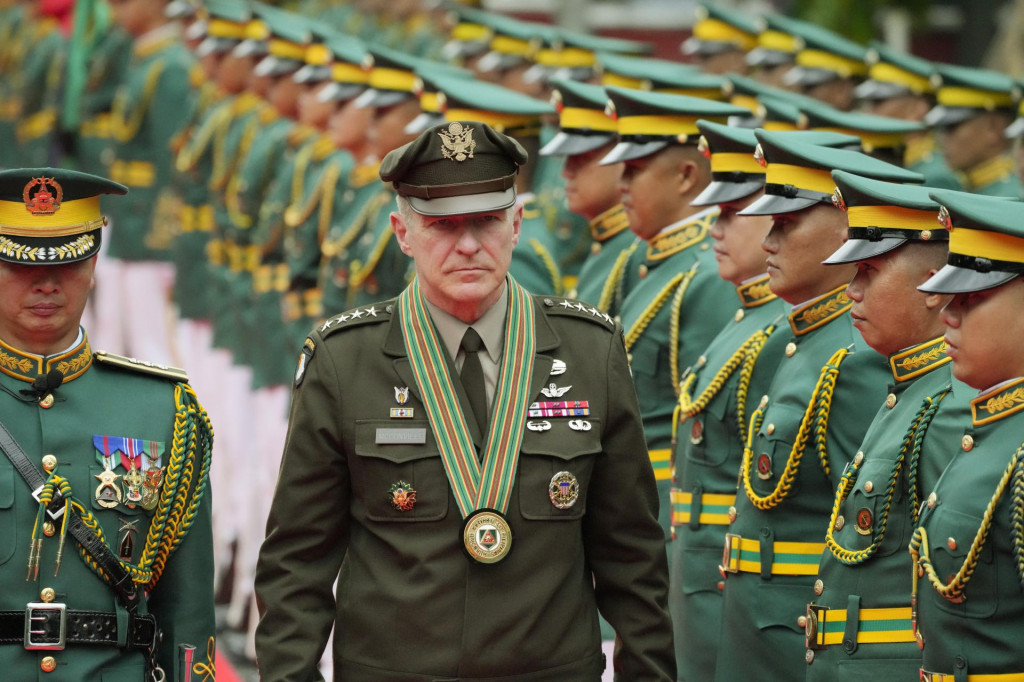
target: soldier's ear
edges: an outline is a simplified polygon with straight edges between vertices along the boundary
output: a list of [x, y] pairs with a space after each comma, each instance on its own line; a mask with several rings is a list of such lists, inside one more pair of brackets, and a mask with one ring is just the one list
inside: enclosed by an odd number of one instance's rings
[[[928, 310], [938, 312], [950, 301], [952, 297], [946, 294], [929, 293], [925, 295], [925, 305]], [[922, 282], [929, 279], [938, 272], [938, 268], [930, 268], [926, 276]]]
[[403, 253], [408, 256], [413, 257], [407, 240], [408, 226], [402, 216], [399, 212], [392, 212], [390, 215], [390, 225]]

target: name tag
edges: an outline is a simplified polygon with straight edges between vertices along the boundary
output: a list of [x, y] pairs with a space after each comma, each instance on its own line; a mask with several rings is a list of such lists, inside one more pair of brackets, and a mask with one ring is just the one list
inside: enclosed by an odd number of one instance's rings
[[376, 428], [375, 444], [426, 444], [426, 428]]

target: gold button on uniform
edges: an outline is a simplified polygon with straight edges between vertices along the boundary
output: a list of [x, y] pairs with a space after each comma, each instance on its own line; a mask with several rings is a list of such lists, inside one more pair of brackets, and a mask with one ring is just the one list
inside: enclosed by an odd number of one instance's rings
[[702, 355], [697, 359], [697, 360], [696, 364], [697, 368], [701, 368], [705, 365], [707, 361], [706, 356]]
[[797, 623], [800, 628], [805, 628], [806, 626], [807, 621], [807, 617], [804, 615], [802, 615], [797, 618]]
[[42, 466], [46, 472], [52, 472], [56, 468], [57, 464], [57, 460], [55, 456], [51, 454], [46, 454], [42, 459]]
[[49, 394], [40, 400], [39, 405], [42, 408], [47, 409], [53, 406], [54, 402], [54, 398], [53, 394]]
[[736, 322], [740, 322], [744, 317], [745, 313], [743, 309], [738, 309], [735, 314], [734, 318]]
[[55, 589], [47, 587], [41, 590], [40, 595], [41, 600], [46, 603], [50, 603], [53, 602], [56, 596]]
[[796, 354], [797, 349], [797, 345], [793, 342], [789, 342], [785, 347], [785, 353], [786, 357], [791, 357]]
[[764, 395], [761, 399], [759, 403], [759, 409], [763, 409], [768, 405], [769, 401], [769, 397], [768, 395]]
[[813, 589], [816, 596], [821, 596], [824, 590], [824, 585], [822, 579], [817, 579], [814, 583]]
[[897, 403], [897, 397], [892, 392], [886, 397], [885, 404], [887, 408], [892, 409]]
[[926, 504], [930, 508], [934, 508], [937, 503], [937, 493], [933, 492], [928, 496]]
[[55, 669], [57, 664], [56, 659], [52, 656], [45, 656], [41, 661], [40, 666], [42, 671], [47, 673], [51, 672]]
[[863, 462], [865, 456], [863, 451], [858, 451], [854, 458], [854, 464], [859, 465]]
[[962, 449], [966, 452], [970, 451], [974, 445], [974, 441], [973, 437], [969, 434], [965, 434], [962, 439], [961, 444]]
[[737, 511], [735, 506], [730, 506], [727, 512], [727, 517], [730, 522], [736, 521], [737, 516]]
[[868, 493], [872, 492], [874, 488], [873, 483], [872, 481], [866, 481], [864, 485], [864, 491]]
[[53, 537], [56, 531], [55, 525], [51, 521], [46, 521], [43, 525], [43, 532], [46, 537]]
[[646, 264], [642, 264], [639, 266], [638, 273], [639, 277], [642, 279], [646, 277], [648, 273], [648, 267]]
[[599, 254], [602, 249], [601, 243], [596, 241], [592, 243], [591, 250], [592, 254], [595, 255]]
[[775, 425], [773, 424], [768, 424], [766, 428], [766, 432], [768, 435], [772, 435], [775, 431]]
[[835, 526], [835, 530], [841, 530], [845, 524], [845, 517], [842, 515], [838, 515], [836, 521]]
[[956, 550], [957, 546], [957, 543], [954, 537], [949, 537], [947, 541], [947, 544], [950, 550]]

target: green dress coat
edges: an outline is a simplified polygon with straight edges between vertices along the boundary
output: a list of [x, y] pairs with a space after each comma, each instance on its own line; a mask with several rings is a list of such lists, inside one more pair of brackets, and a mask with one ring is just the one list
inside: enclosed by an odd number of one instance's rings
[[1024, 187], [1017, 172], [1015, 160], [1007, 154], [992, 158], [968, 170], [965, 174], [965, 189], [974, 193], [991, 196], [999, 196], [1020, 199], [1024, 198]]
[[524, 197], [523, 217], [519, 242], [513, 252], [509, 271], [523, 287], [533, 294], [562, 294], [562, 278], [557, 260], [557, 246], [555, 238], [550, 230], [534, 195]]
[[591, 221], [590, 225], [592, 240], [590, 253], [581, 266], [575, 288], [569, 295], [596, 307], [614, 316], [618, 315], [621, 302], [624, 297], [621, 286], [630, 255], [642, 245], [642, 241], [628, 229], [628, 218], [622, 205], [617, 205]]
[[[728, 560], [722, 552], [725, 575], [722, 626], [714, 680], [721, 682], [743, 679], [800, 680], [806, 673], [803, 629], [797, 619], [802, 616], [824, 546], [824, 527], [843, 468], [850, 462], [883, 398], [888, 374], [885, 359], [869, 348], [852, 326], [848, 312], [852, 304], [842, 287], [796, 307], [788, 316], [790, 329], [782, 328], [774, 333], [761, 353], [784, 355], [767, 391], [750, 418], [749, 449], [745, 449], [735, 507], [727, 512], [732, 520], [725, 535], [730, 547]], [[815, 390], [821, 376], [825, 375], [821, 390]]]
[[[44, 455], [56, 456], [54, 474], [67, 479], [73, 499], [95, 518], [113, 552], [139, 564], [156, 512], [126, 506], [126, 496], [113, 508], [102, 507], [97, 500], [97, 476], [103, 469], [104, 437], [134, 439], [144, 454], [139, 459], [151, 463], [148, 453], [159, 453], [165, 492], [175, 443], [176, 394], [183, 393], [183, 373], [100, 353], [94, 355], [84, 335], [78, 344], [64, 353], [44, 359], [26, 354], [0, 342], [0, 418], [32, 462], [42, 473]], [[25, 611], [27, 603], [51, 601], [73, 611], [91, 611], [114, 615], [127, 627], [128, 615], [111, 586], [87, 566], [72, 536], [67, 538], [58, 575], [54, 576], [61, 524], [41, 528], [42, 550], [38, 579], [25, 581], [30, 541], [40, 505], [7, 457], [0, 456], [0, 579], [5, 588], [0, 599], [0, 611]], [[183, 499], [193, 523], [175, 552], [170, 555], [159, 579], [142, 599], [138, 613], [152, 613], [164, 635], [156, 655], [169, 680], [180, 680], [179, 646], [194, 645], [193, 679], [203, 679], [203, 669], [213, 669], [214, 644], [213, 569], [209, 489], [199, 497], [193, 495], [202, 470], [201, 457], [194, 459], [193, 493]], [[63, 650], [26, 650], [20, 640], [0, 645], [0, 665], [4, 679], [84, 682], [149, 680], [143, 650], [109, 645], [68, 644]], [[64, 382], [53, 392], [54, 402], [19, 399], [37, 375], [57, 368], [65, 374]], [[114, 473], [125, 475], [125, 458], [109, 445]], [[131, 547], [124, 542], [124, 536], [131, 536]], [[118, 480], [119, 493], [128, 494]]]
[[[334, 624], [334, 675], [349, 682], [425, 682], [439, 679], [597, 682], [603, 671], [598, 611], [615, 626], [620, 639], [617, 660], [620, 678], [638, 682], [674, 680], [664, 537], [656, 522], [657, 492], [644, 451], [642, 428], [618, 326], [606, 317], [565, 299], [534, 296], [536, 358], [529, 391], [543, 401], [540, 389], [555, 380], [572, 388], [571, 395], [589, 402], [588, 430], [569, 429], [567, 418], [550, 417], [548, 430], [525, 430], [507, 512], [515, 547], [501, 563], [484, 565], [467, 558], [461, 545], [462, 516], [454, 499], [406, 352], [396, 302], [377, 303], [328, 320], [306, 341], [304, 373], [294, 393], [289, 436], [256, 577], [256, 593], [265, 607], [255, 642], [262, 679], [289, 682], [319, 679], [315, 666]], [[553, 474], [571, 471], [579, 484], [577, 503], [558, 510], [548, 497]], [[416, 507], [404, 513], [392, 505], [388, 487], [401, 480], [416, 489]], [[382, 445], [380, 435], [390, 428], [424, 436], [419, 444]], [[402, 387], [410, 389], [405, 404], [415, 419], [388, 419]], [[551, 377], [556, 359], [563, 361], [566, 371]], [[482, 438], [473, 421], [471, 434], [478, 445]]]
[[[808, 656], [807, 681], [828, 682], [853, 674], [881, 682], [915, 679], [922, 658], [910, 623], [911, 561], [906, 551], [923, 498], [930, 492], [956, 450], [967, 413], [969, 388], [952, 380], [942, 337], [891, 355], [888, 396], [869, 427], [858, 453], [864, 453], [860, 463], [850, 467], [845, 475], [848, 485], [840, 485], [836, 521], [827, 520], [833, 530], [818, 568], [821, 594], [808, 596], [808, 645], [814, 652]], [[856, 623], [850, 615], [851, 611], [860, 614]]]

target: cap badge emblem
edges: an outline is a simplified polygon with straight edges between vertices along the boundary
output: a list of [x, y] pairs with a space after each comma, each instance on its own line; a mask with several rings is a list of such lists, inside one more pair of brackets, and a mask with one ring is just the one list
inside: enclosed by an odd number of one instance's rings
[[754, 160], [762, 167], [767, 168], [767, 161], [762, 147], [759, 143], [755, 148], [754, 155]]
[[32, 178], [23, 190], [23, 199], [27, 210], [34, 215], [52, 215], [58, 211], [63, 197], [62, 186], [53, 178], [40, 177]]
[[840, 189], [837, 186], [833, 191], [831, 200], [834, 206], [842, 211], [846, 212], [847, 206]]
[[951, 217], [948, 210], [945, 206], [940, 206], [938, 217], [938, 221], [947, 231], [951, 231], [953, 226], [952, 225]]
[[443, 157], [459, 162], [473, 158], [476, 142], [472, 139], [473, 128], [464, 126], [458, 121], [449, 124], [447, 131], [438, 132], [443, 144], [441, 151]]

